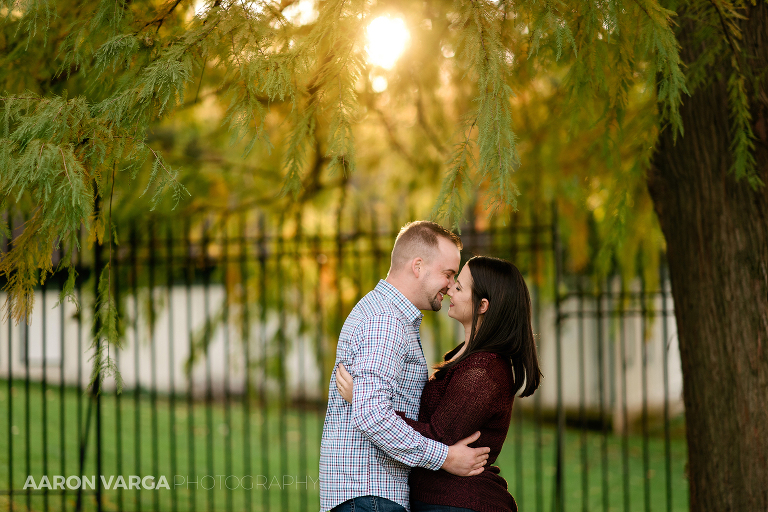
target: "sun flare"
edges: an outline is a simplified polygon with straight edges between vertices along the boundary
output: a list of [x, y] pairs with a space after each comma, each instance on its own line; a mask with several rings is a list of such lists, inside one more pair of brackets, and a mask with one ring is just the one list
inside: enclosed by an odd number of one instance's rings
[[404, 50], [410, 38], [410, 34], [401, 18], [391, 18], [388, 16], [380, 16], [373, 20], [367, 27], [367, 38], [368, 42], [366, 48], [369, 58], [369, 62], [386, 69], [391, 69]]

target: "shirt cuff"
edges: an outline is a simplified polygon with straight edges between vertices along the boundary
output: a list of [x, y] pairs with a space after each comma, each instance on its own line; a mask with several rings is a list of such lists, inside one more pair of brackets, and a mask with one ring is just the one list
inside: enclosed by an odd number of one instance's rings
[[424, 457], [419, 465], [421, 467], [435, 471], [441, 468], [447, 457], [449, 448], [445, 444], [426, 438], [424, 440], [425, 444]]

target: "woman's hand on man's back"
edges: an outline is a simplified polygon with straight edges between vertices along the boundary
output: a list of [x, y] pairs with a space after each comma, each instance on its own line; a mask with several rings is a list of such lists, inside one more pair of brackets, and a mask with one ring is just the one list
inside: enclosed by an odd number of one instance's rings
[[342, 397], [351, 404], [353, 400], [353, 378], [347, 371], [343, 364], [339, 362], [336, 372], [335, 378], [336, 380], [337, 390]]

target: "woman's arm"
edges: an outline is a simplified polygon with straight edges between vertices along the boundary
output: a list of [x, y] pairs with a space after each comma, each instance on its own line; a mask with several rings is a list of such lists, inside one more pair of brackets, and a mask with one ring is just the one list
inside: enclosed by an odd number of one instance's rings
[[[450, 382], [440, 403], [428, 422], [419, 422], [405, 417], [404, 413], [397, 412], [411, 427], [425, 437], [450, 445], [478, 431], [494, 414], [496, 404], [505, 397], [505, 393], [510, 393], [505, 371], [500, 366], [502, 361], [495, 359], [486, 363], [486, 358], [481, 362], [475, 359], [467, 361], [455, 369]], [[351, 404], [353, 392], [353, 383], [351, 375], [340, 364], [336, 374], [337, 390]]]
[[[353, 400], [353, 394], [354, 386], [352, 376], [340, 362], [337, 369], [335, 378], [338, 392], [347, 402], [351, 404]], [[435, 434], [431, 429], [429, 423], [423, 423], [407, 418], [403, 412], [395, 411], [411, 427], [425, 437], [432, 439], [437, 440]]]

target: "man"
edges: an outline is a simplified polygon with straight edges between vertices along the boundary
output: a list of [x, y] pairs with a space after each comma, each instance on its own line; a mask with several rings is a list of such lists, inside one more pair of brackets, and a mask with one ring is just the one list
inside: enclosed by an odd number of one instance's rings
[[443, 297], [459, 268], [461, 241], [455, 234], [432, 222], [418, 221], [403, 226], [395, 242], [388, 275], [353, 308], [342, 329], [338, 343], [335, 368], [342, 362], [354, 378], [354, 397], [351, 406], [337, 393], [334, 374], [330, 379], [329, 402], [322, 437], [320, 463], [320, 488], [321, 510], [338, 512], [357, 511], [401, 512], [410, 510], [408, 480], [410, 467], [422, 467], [434, 470], [442, 469], [462, 477], [482, 473], [489, 448], [471, 448], [467, 445], [479, 438], [479, 432], [450, 447], [421, 436], [395, 413], [402, 410], [408, 418], [417, 419], [421, 393], [428, 376], [428, 367], [422, 350], [419, 332], [423, 310], [440, 311]]

